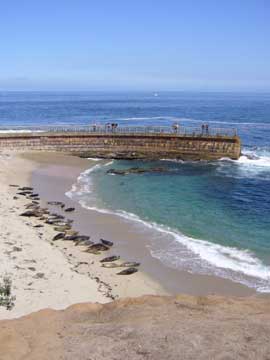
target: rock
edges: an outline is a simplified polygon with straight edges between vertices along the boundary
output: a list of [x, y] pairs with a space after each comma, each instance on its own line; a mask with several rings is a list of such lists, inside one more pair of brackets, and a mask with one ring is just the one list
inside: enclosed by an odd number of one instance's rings
[[111, 262], [116, 261], [120, 259], [120, 256], [110, 256], [105, 258], [99, 261], [102, 263], [109, 262]]
[[103, 239], [100, 239], [101, 243], [105, 245], [110, 247], [113, 246], [114, 243], [111, 241]]
[[129, 267], [131, 268], [128, 268], [119, 272], [119, 273], [116, 274], [118, 275], [129, 275], [137, 272], [138, 270], [138, 269], [134, 267]]
[[53, 238], [52, 241], [61, 240], [59, 239], [64, 239], [65, 235], [65, 233], [60, 233], [56, 234]]
[[13, 197], [14, 200], [18, 200], [18, 197], [16, 196]]
[[27, 268], [31, 271], [36, 271], [36, 268], [34, 267], [29, 267]]
[[75, 208], [71, 207], [70, 208], [66, 208], [65, 211], [66, 212], [71, 212], [75, 211]]
[[8, 186], [12, 187], [16, 187], [16, 188], [20, 186], [15, 184], [11, 184]]
[[41, 228], [45, 226], [41, 224], [40, 224], [36, 225], [35, 224], [34, 228]]
[[39, 217], [40, 215], [41, 214], [36, 211], [33, 211], [29, 210], [21, 214], [20, 215], [20, 216], [29, 217]]
[[109, 169], [107, 172], [107, 174], [120, 175], [137, 174], [150, 173], [165, 172], [169, 171], [165, 168], [161, 167], [150, 168], [146, 169], [147, 168], [143, 168], [133, 167], [135, 168], [121, 169]]

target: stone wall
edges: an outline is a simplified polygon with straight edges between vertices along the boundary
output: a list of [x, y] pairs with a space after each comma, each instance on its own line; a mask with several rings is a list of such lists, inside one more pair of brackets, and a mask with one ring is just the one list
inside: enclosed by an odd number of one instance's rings
[[204, 159], [209, 160], [224, 157], [228, 157], [234, 159], [238, 159], [241, 152], [241, 145], [239, 137], [235, 136], [187, 136], [172, 134], [164, 134], [160, 135], [148, 134], [129, 135], [121, 134], [107, 134], [73, 133], [51, 133], [7, 134], [0, 134], [0, 149], [7, 148], [11, 150], [28, 150], [51, 151], [58, 151], [70, 153], [85, 157], [126, 158], [147, 158], [151, 159], [166, 158], [181, 159], [185, 160], [189, 159], [196, 160]]

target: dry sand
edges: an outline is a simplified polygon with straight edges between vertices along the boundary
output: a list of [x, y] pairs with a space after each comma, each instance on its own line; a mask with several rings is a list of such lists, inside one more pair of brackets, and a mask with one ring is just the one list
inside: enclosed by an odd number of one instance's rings
[[[38, 163], [23, 158], [20, 154], [10, 153], [1, 153], [0, 158], [0, 167], [1, 171], [0, 184], [0, 200], [1, 204], [0, 213], [0, 275], [8, 274], [12, 281], [12, 294], [16, 296], [15, 305], [11, 311], [6, 310], [0, 306], [0, 319], [12, 318], [21, 316], [43, 308], [62, 309], [72, 304], [80, 302], [97, 302], [104, 303], [120, 296], [139, 296], [145, 294], [165, 293], [160, 286], [142, 273], [134, 274], [131, 279], [127, 277], [121, 278], [107, 268], [100, 280], [100, 262], [83, 252], [79, 248], [63, 242], [58, 244], [50, 242], [56, 233], [50, 225], [45, 225], [41, 228], [34, 228], [36, 224], [45, 224], [35, 219], [24, 218], [20, 216], [29, 200], [19, 196], [15, 199], [17, 188], [8, 186], [12, 184], [23, 186], [30, 184], [31, 174]], [[48, 161], [48, 157], [44, 156], [44, 162]]]

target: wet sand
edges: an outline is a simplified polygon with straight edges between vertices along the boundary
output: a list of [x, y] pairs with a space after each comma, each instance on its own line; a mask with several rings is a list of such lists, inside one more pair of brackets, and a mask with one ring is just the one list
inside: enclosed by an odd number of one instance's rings
[[[184, 293], [194, 295], [203, 295], [214, 294], [238, 296], [246, 296], [256, 294], [255, 290], [229, 280], [213, 276], [194, 274], [170, 268], [151, 256], [150, 249], [151, 242], [155, 241], [156, 232], [139, 224], [112, 214], [103, 214], [94, 210], [85, 209], [65, 195], [76, 181], [81, 172], [96, 164], [95, 162], [66, 155], [53, 153], [38, 153], [34, 154], [24, 154], [24, 158], [36, 162], [36, 168], [32, 174], [31, 182], [45, 204], [48, 201], [63, 201], [67, 206], [76, 207], [76, 212], [68, 214], [68, 218], [74, 220], [73, 228], [82, 234], [91, 236], [92, 240], [97, 241], [102, 238], [114, 241], [113, 249], [101, 256], [83, 253], [81, 249], [66, 241], [57, 241], [57, 245], [75, 264], [80, 258], [80, 262], [91, 262], [97, 265], [102, 257], [113, 255], [119, 255], [126, 261], [139, 261], [141, 264], [139, 273], [130, 276], [119, 286], [120, 277], [115, 275], [120, 269], [105, 269], [99, 266], [95, 266], [95, 274], [111, 288], [111, 293], [114, 298], [128, 296], [136, 296], [145, 294], [147, 290], [151, 294], [171, 294]], [[78, 266], [78, 271], [82, 273], [89, 272], [88, 267]], [[56, 211], [55, 207], [49, 208]], [[141, 275], [141, 281], [137, 281]]]

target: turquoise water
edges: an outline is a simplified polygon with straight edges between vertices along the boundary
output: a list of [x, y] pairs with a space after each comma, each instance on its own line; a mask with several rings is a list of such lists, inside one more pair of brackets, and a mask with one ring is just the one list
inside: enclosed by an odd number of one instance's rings
[[[264, 292], [269, 291], [270, 267], [270, 223], [269, 218], [270, 204], [267, 200], [270, 192], [270, 167], [254, 164], [257, 160], [248, 159], [244, 156], [238, 161], [223, 160], [214, 162], [188, 162], [160, 161], [154, 162], [132, 161], [116, 161], [96, 164], [92, 169], [81, 176], [71, 195], [87, 207], [118, 214], [133, 221], [141, 222], [141, 226], [151, 226], [153, 230], [163, 234], [165, 239], [151, 244], [151, 253], [167, 265], [180, 269], [207, 274], [215, 274], [240, 282]], [[133, 166], [142, 168], [155, 167], [162, 167], [167, 171], [158, 173], [131, 174], [124, 176], [107, 174], [107, 169], [126, 169]]]
[[[177, 120], [184, 126], [198, 126], [207, 121], [210, 127], [236, 127], [243, 143], [242, 156], [238, 161], [221, 160], [216, 162], [187, 163], [162, 161], [154, 163], [118, 161], [105, 165], [97, 160], [95, 168], [83, 174], [69, 195], [78, 200], [84, 206], [118, 214], [144, 226], [150, 227], [157, 236], [149, 248], [150, 253], [168, 266], [197, 273], [216, 274], [243, 283], [260, 291], [270, 291], [270, 115], [270, 94], [232, 93], [208, 93], [160, 92], [158, 97], [150, 93], [0, 93], [0, 123], [11, 130], [13, 125], [74, 124], [104, 123], [113, 120], [122, 125], [170, 125]], [[142, 167], [155, 166], [163, 166], [168, 170], [164, 173], [120, 176], [113, 176], [106, 173], [109, 168], [127, 168], [136, 166]]]

